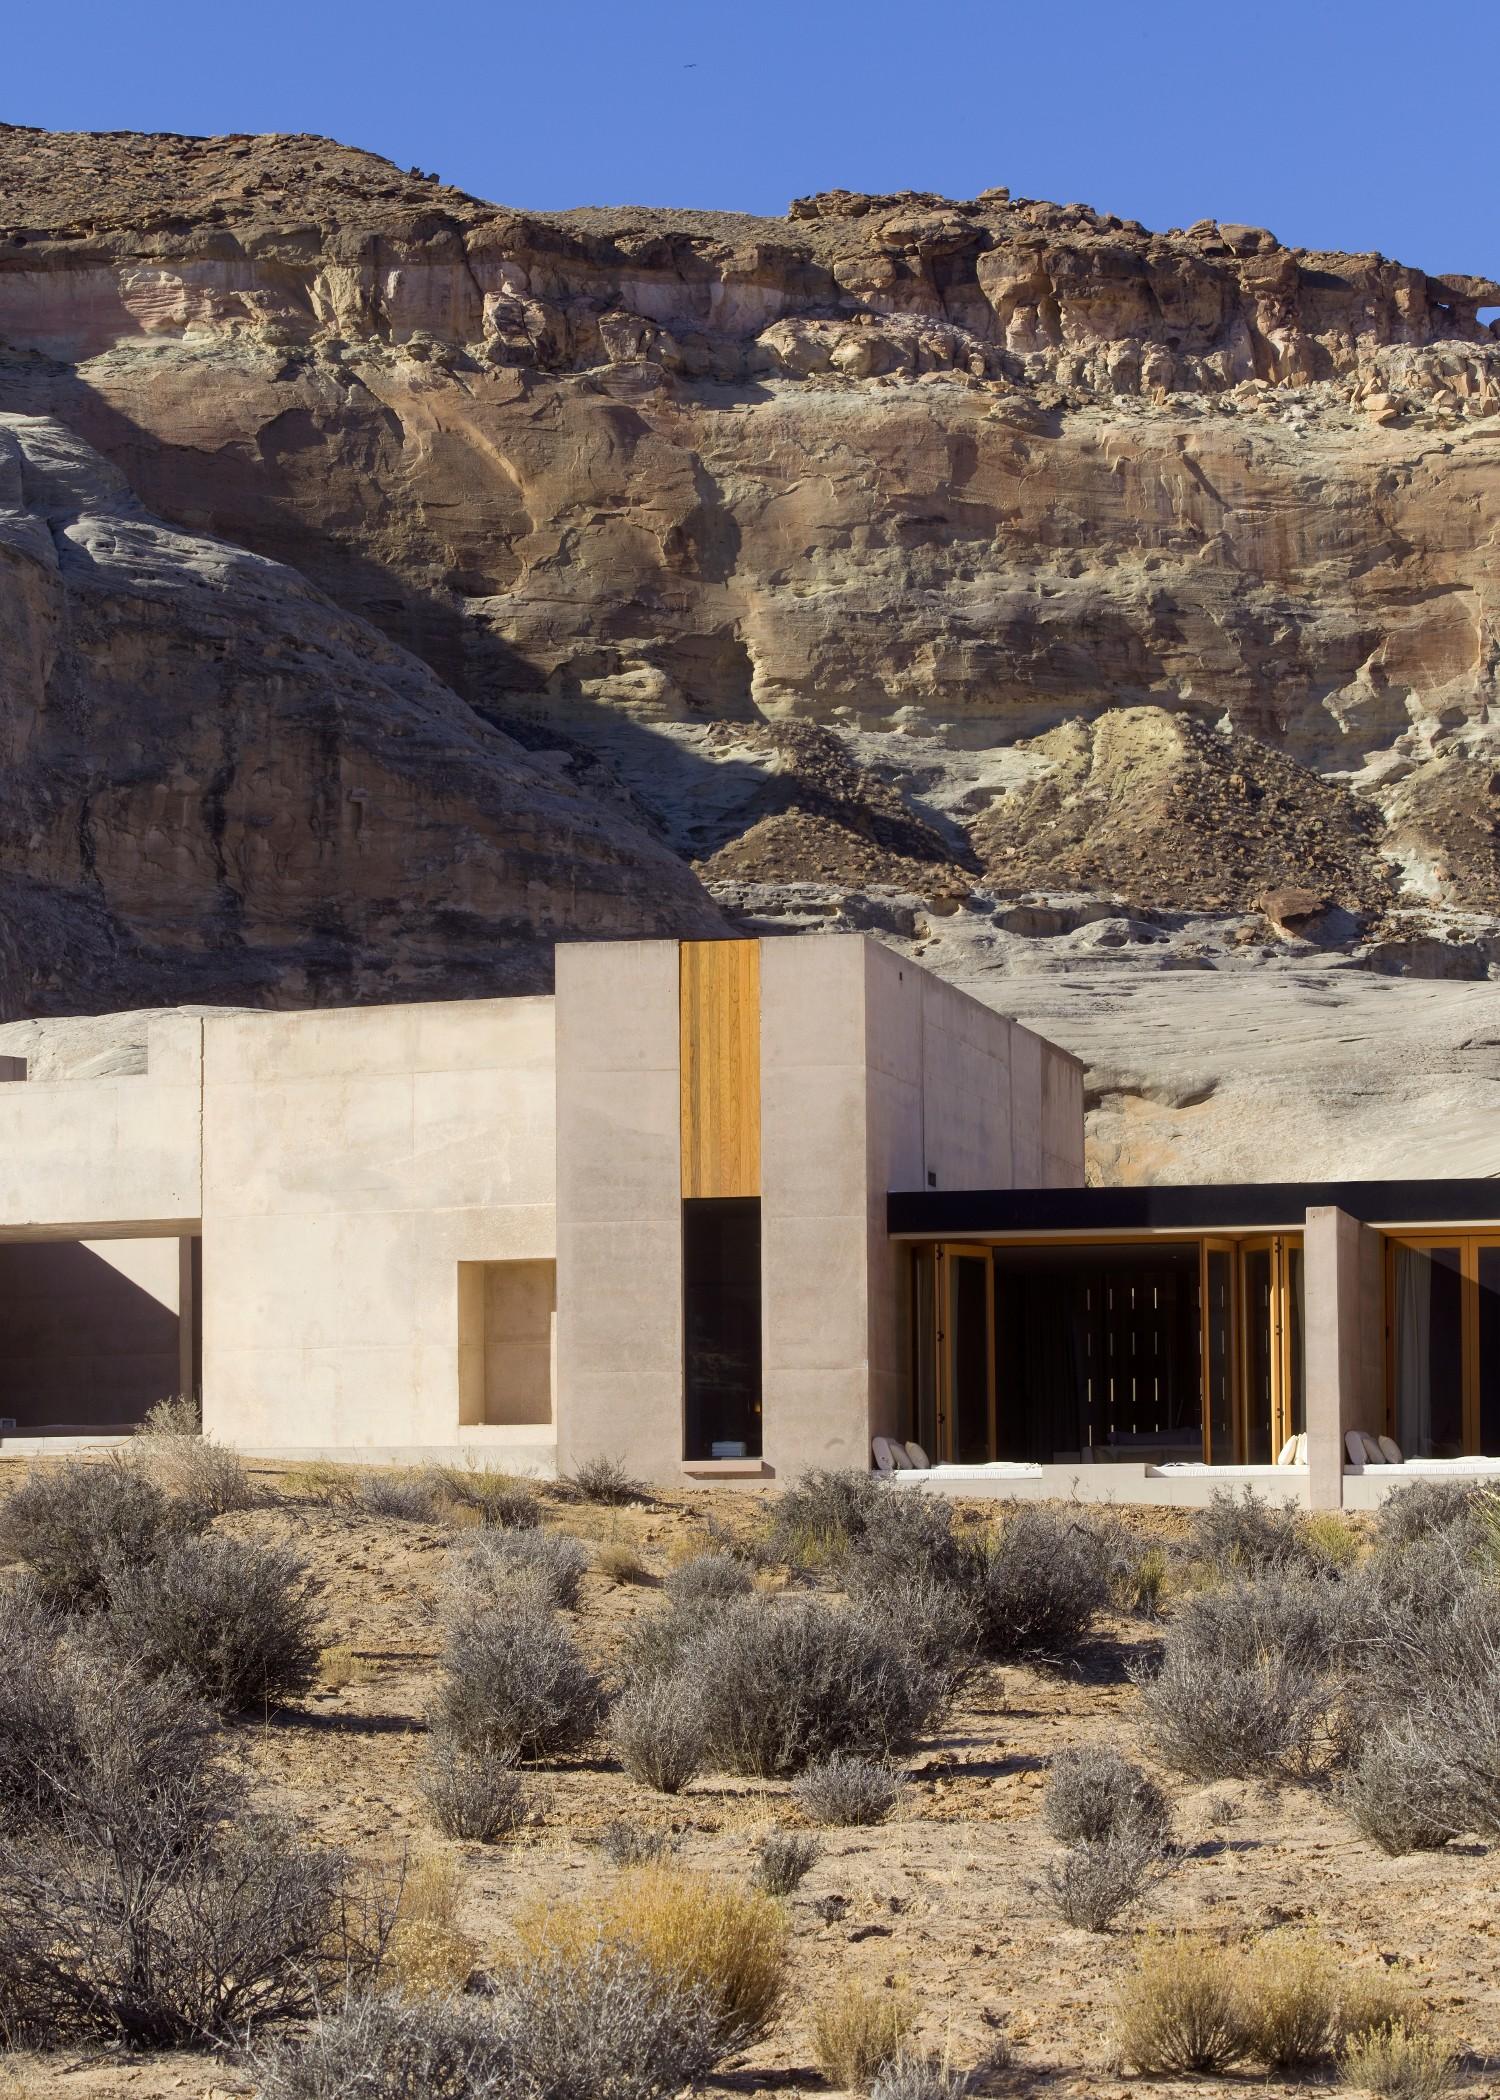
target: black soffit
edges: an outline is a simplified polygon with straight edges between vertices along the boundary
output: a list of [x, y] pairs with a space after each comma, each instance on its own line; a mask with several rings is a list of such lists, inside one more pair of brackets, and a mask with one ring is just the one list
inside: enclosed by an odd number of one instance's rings
[[1317, 1183], [1266, 1183], [966, 1191], [926, 1190], [889, 1193], [887, 1200], [888, 1231], [892, 1236], [940, 1239], [975, 1235], [1182, 1230], [1209, 1232], [1302, 1227], [1307, 1209], [1333, 1205], [1363, 1222], [1388, 1226], [1451, 1226], [1500, 1222], [1500, 1178]]

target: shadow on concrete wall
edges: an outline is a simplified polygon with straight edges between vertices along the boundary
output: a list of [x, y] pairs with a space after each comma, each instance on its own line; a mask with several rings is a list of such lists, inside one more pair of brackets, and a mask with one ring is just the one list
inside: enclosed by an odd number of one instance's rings
[[176, 1393], [181, 1385], [178, 1313], [85, 1244], [66, 1242], [0, 1245], [0, 1419], [14, 1417], [19, 1432], [127, 1428], [140, 1422], [153, 1403]]

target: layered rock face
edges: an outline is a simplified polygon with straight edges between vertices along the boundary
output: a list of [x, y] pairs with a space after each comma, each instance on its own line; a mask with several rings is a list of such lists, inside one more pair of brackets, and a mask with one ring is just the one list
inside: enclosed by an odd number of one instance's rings
[[167, 527], [140, 507], [116, 470], [55, 421], [0, 414], [0, 899], [0, 1007], [8, 1016], [194, 998], [312, 1002], [544, 984], [551, 938], [586, 929], [605, 934], [694, 923], [709, 931], [717, 917], [680, 862], [628, 823], [613, 818], [480, 720], [420, 662], [323, 598], [294, 572], [243, 550]]
[[[692, 929], [717, 902], [742, 922], [872, 924], [899, 941], [941, 937], [1010, 975], [1038, 963], [1008, 946], [1027, 909], [1084, 930], [1099, 897], [1202, 964], [1307, 955], [1479, 976], [1492, 966], [1500, 892], [1495, 543], [1500, 514], [1500, 286], [1387, 261], [1289, 250], [1265, 230], [1208, 223], [1160, 235], [1085, 208], [1014, 199], [826, 196], [796, 203], [785, 220], [628, 208], [548, 215], [505, 210], [321, 139], [74, 137], [0, 128], [0, 411], [47, 419], [97, 449], [162, 520], [298, 570], [324, 598], [427, 666], [476, 748], [500, 754], [526, 810], [520, 887], [508, 876], [452, 931], [437, 909], [438, 875], [410, 903], [424, 930], [407, 984], [466, 987], [538, 932]], [[298, 893], [367, 913], [362, 959], [332, 973], [356, 997], [375, 991], [413, 823], [405, 796], [382, 782], [361, 806], [383, 842], [359, 863], [305, 864]], [[193, 678], [164, 651], [136, 704], [164, 749], [181, 746], [179, 821], [211, 840], [216, 763], [191, 739]], [[278, 959], [248, 987], [222, 952], [219, 873], [210, 850], [176, 882], [228, 996], [342, 997], [328, 976]], [[328, 822], [315, 743], [278, 740], [273, 802], [290, 830]], [[558, 811], [597, 812], [581, 875], [569, 843], [547, 864]], [[455, 807], [473, 762], [459, 740], [420, 822]], [[131, 924], [160, 884], [130, 816]], [[152, 772], [126, 739], [93, 746], [103, 771]]]

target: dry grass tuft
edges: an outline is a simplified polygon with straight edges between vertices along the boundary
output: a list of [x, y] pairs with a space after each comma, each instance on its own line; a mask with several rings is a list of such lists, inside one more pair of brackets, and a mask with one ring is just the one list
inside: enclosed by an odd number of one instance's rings
[[594, 1565], [597, 1573], [618, 1587], [643, 1583], [649, 1579], [648, 1570], [643, 1560], [633, 1546], [621, 1539], [603, 1544], [598, 1550]]
[[1340, 2078], [1347, 2087], [1380, 2096], [1380, 2100], [1435, 2100], [1454, 2085], [1457, 2067], [1456, 2054], [1440, 2036], [1424, 2026], [1398, 2021], [1374, 2028], [1346, 2045], [1340, 2056]]
[[665, 1865], [624, 1873], [599, 1903], [583, 1899], [523, 1914], [516, 1924], [516, 1945], [523, 1959], [542, 1963], [561, 1956], [581, 1963], [600, 1944], [632, 1953], [665, 1983], [701, 1993], [712, 2008], [717, 2032], [740, 2046], [765, 2034], [779, 2006], [784, 1988], [788, 1927], [783, 1909], [772, 1897], [697, 1873]]
[[916, 2007], [906, 1993], [849, 1982], [814, 2011], [812, 2022], [814, 2053], [818, 2068], [831, 2085], [846, 2090], [867, 2090], [882, 2071], [900, 2057], [915, 2027]]
[[1117, 2045], [1122, 2061], [1147, 2075], [1178, 2076], [1223, 2071], [1248, 2053], [1234, 1958], [1218, 1945], [1180, 1934], [1148, 1940], [1137, 1968], [1122, 1981], [1116, 2004]]
[[1237, 1962], [1236, 1995], [1247, 2055], [1276, 2073], [1318, 2065], [1333, 2054], [1341, 2028], [1341, 1997], [1338, 1959], [1334, 1949], [1320, 1934], [1303, 1930], [1278, 1930], [1265, 1935]]
[[409, 1997], [451, 1993], [463, 1990], [478, 1960], [478, 1943], [457, 1924], [462, 1896], [462, 1881], [455, 1862], [442, 1855], [429, 1855], [410, 1866], [405, 1875], [387, 1947], [386, 1967], [393, 1984]]
[[322, 1649], [318, 1665], [318, 1681], [327, 1689], [340, 1690], [352, 1685], [370, 1683], [379, 1678], [379, 1667], [346, 1644], [336, 1644]]

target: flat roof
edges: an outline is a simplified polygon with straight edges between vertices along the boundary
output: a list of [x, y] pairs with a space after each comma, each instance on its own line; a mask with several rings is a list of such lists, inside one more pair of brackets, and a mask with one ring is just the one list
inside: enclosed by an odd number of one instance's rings
[[929, 1190], [891, 1192], [887, 1198], [887, 1229], [893, 1237], [933, 1239], [1060, 1233], [1114, 1233], [1136, 1231], [1220, 1231], [1300, 1228], [1310, 1207], [1334, 1206], [1369, 1224], [1392, 1227], [1447, 1226], [1500, 1223], [1500, 1178], [1186, 1185], [1152, 1184], [1130, 1187], [1078, 1187], [1051, 1189]]

